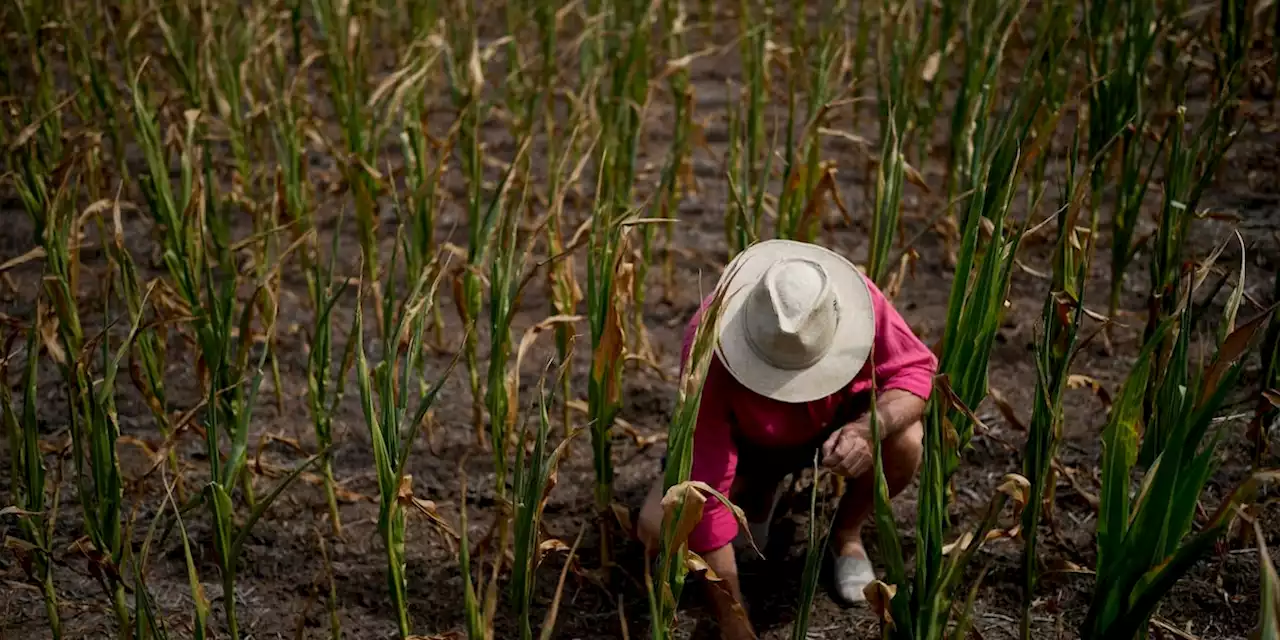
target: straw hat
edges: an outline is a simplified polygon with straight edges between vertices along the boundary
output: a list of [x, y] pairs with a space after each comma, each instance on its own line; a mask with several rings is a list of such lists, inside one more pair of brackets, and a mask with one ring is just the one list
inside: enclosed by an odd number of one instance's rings
[[735, 258], [725, 270], [725, 298], [718, 328], [717, 355], [735, 378], [751, 391], [775, 400], [791, 403], [807, 402], [829, 396], [849, 384], [869, 358], [874, 336], [874, 316], [869, 289], [860, 272], [844, 257], [818, 245], [788, 240], [767, 240], [751, 246]]

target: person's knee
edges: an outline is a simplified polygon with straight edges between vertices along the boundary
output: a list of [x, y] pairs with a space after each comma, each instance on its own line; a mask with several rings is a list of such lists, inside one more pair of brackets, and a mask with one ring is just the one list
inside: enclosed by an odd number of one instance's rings
[[901, 431], [887, 442], [886, 457], [892, 459], [892, 467], [911, 470], [912, 476], [919, 466], [923, 455], [924, 428], [921, 422], [917, 421]]

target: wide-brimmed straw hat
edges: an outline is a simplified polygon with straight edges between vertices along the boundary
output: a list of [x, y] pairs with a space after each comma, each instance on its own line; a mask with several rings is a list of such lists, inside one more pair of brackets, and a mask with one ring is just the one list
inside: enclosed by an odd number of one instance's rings
[[868, 360], [873, 343], [875, 320], [868, 286], [860, 272], [843, 256], [815, 244], [786, 240], [768, 240], [752, 245], [732, 260], [719, 286], [724, 287], [725, 297], [717, 331], [717, 355], [735, 378], [752, 392], [787, 403], [807, 402], [829, 396], [849, 384]]

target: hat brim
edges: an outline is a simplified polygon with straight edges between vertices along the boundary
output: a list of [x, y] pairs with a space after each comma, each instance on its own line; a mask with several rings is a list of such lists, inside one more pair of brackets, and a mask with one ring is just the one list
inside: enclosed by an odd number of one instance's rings
[[[872, 349], [875, 321], [869, 288], [861, 273], [844, 257], [814, 244], [787, 240], [768, 240], [753, 245], [734, 259], [725, 272], [732, 275], [725, 285], [725, 297], [718, 327], [717, 354], [730, 373], [749, 390], [766, 397], [786, 403], [803, 403], [830, 396], [849, 384], [868, 361]], [[840, 316], [831, 348], [819, 361], [804, 369], [784, 369], [776, 367], [759, 357], [750, 345], [745, 332], [744, 304], [751, 290], [771, 265], [784, 258], [805, 258], [821, 264], [830, 276], [839, 302]]]

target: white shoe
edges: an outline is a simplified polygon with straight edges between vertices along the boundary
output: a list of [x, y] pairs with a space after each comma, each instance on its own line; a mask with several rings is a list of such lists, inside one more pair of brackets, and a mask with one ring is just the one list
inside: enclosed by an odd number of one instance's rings
[[864, 591], [876, 578], [873, 565], [867, 557], [845, 556], [836, 556], [834, 563], [834, 578], [837, 596], [849, 605], [866, 601]]

